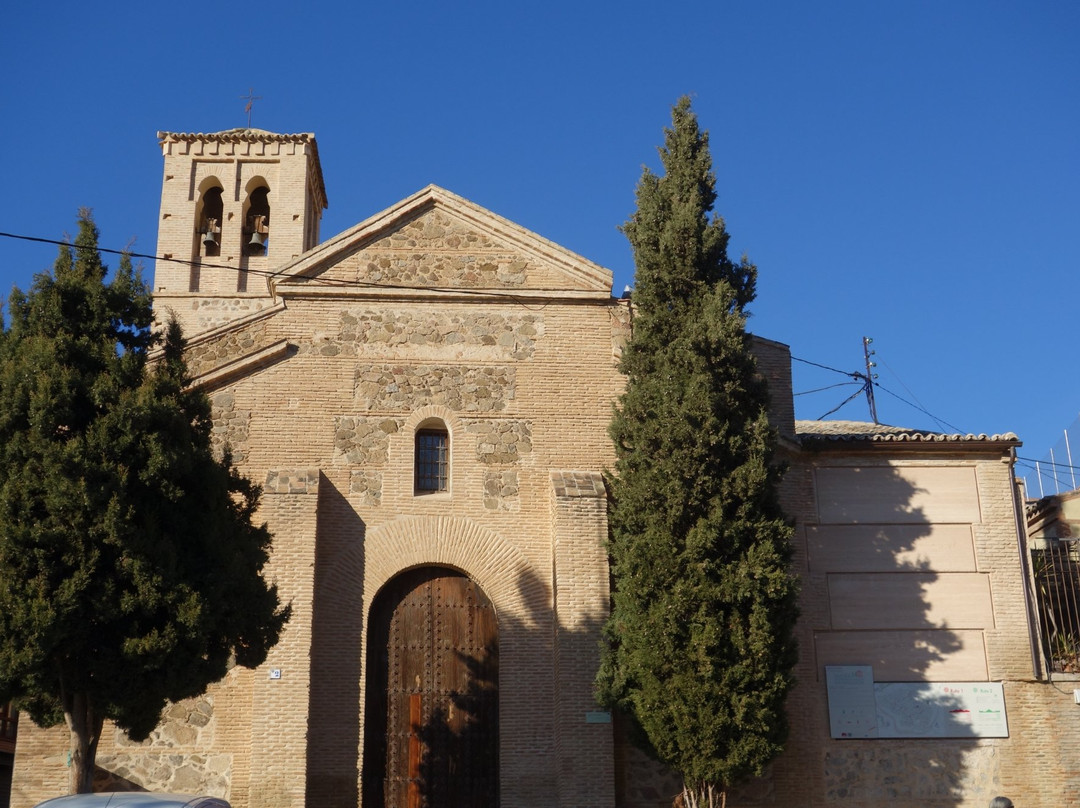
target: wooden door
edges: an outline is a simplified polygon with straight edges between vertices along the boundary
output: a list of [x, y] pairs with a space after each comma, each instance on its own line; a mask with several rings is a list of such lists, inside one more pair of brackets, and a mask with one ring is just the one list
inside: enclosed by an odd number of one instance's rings
[[364, 765], [364, 803], [366, 808], [494, 808], [498, 803], [497, 624], [493, 606], [478, 586], [463, 575], [440, 567], [409, 571], [390, 582], [378, 595], [371, 612]]

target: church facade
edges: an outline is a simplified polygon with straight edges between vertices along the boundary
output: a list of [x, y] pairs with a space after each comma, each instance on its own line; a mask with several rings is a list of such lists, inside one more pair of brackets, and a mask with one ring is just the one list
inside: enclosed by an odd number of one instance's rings
[[[219, 793], [239, 808], [395, 806], [669, 806], [678, 783], [627, 743], [618, 721], [594, 702], [593, 684], [609, 597], [605, 472], [614, 461], [606, 426], [623, 383], [616, 362], [633, 325], [629, 301], [611, 297], [611, 272], [442, 188], [430, 186], [338, 235], [320, 242], [319, 220], [327, 198], [314, 137], [243, 129], [211, 134], [158, 133], [165, 162], [154, 296], [159, 318], [171, 313], [185, 326], [190, 370], [213, 402], [215, 442], [264, 488], [261, 511], [275, 538], [269, 573], [294, 611], [280, 643], [258, 670], [234, 669], [203, 697], [170, 707], [160, 728], [142, 745], [110, 730], [99, 748], [100, 787]], [[1059, 689], [1048, 687], [1032, 635], [1030, 593], [1012, 471], [1014, 436], [938, 436], [866, 425], [795, 423], [787, 346], [757, 338], [754, 349], [769, 383], [785, 461], [784, 503], [797, 524], [796, 565], [803, 580], [799, 683], [790, 700], [792, 741], [765, 777], [736, 790], [740, 805], [984, 805], [995, 793], [1056, 794], [1079, 784], [1063, 765], [1077, 744], [1060, 740], [1056, 759], [1027, 763], [1048, 729], [1066, 734], [1079, 728]], [[905, 721], [922, 701], [908, 684], [986, 686], [1008, 707], [1004, 725], [910, 724], [888, 737], [875, 727], [874, 686], [893, 685]], [[66, 790], [66, 733], [26, 725], [20, 728], [11, 805], [20, 808]], [[837, 683], [868, 671], [873, 681], [857, 705]], [[862, 709], [846, 736], [836, 708]]]

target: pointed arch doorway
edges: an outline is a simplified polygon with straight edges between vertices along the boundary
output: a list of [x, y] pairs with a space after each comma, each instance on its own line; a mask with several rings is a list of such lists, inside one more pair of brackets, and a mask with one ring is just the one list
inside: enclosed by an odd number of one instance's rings
[[494, 607], [478, 585], [459, 572], [442, 567], [426, 567], [405, 572], [390, 581], [376, 596], [370, 612], [363, 772], [364, 808], [494, 808], [498, 803], [498, 632]]

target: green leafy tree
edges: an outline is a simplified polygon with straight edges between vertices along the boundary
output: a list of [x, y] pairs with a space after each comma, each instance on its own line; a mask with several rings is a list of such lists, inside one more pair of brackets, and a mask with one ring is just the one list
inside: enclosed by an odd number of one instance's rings
[[160, 341], [151, 331], [150, 293], [125, 255], [110, 282], [97, 247], [97, 231], [87, 211], [82, 211], [74, 246], [62, 246], [52, 272], [37, 275], [28, 295], [15, 290], [10, 299], [9, 321], [0, 332], [0, 702], [10, 698], [41, 727], [66, 721], [71, 733], [72, 790], [90, 792], [98, 741], [106, 718], [140, 741], [156, 727], [166, 701], [192, 697], [223, 676], [233, 662], [250, 667], [262, 663], [290, 614], [262, 574], [272, 539], [266, 527], [252, 523], [261, 491], [211, 452], [211, 410], [205, 394], [189, 386], [179, 326], [166, 327], [159, 356], [148, 364], [148, 354]]
[[628, 379], [610, 427], [617, 458], [611, 481], [610, 550], [614, 586], [605, 653], [598, 679], [601, 700], [627, 714], [646, 749], [683, 777], [686, 806], [724, 803], [728, 787], [756, 774], [781, 751], [788, 729], [783, 705], [794, 678], [797, 583], [790, 570], [792, 530], [779, 505], [778, 486], [782, 471], [774, 461], [775, 433], [767, 420], [768, 391], [750, 350], [745, 308], [755, 297], [756, 268], [745, 258], [736, 263], [727, 258], [728, 237], [723, 220], [711, 214], [716, 195], [707, 133], [700, 131], [688, 98], [677, 102], [661, 153], [664, 176], [645, 170], [637, 189], [637, 209], [623, 228], [634, 250], [636, 274], [632, 335], [620, 362]]

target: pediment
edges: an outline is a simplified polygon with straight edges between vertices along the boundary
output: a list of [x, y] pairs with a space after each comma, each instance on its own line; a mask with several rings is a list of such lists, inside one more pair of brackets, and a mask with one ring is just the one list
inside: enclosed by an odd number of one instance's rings
[[491, 212], [436, 186], [430, 186], [316, 247], [282, 268], [273, 284], [276, 294], [286, 297], [300, 295], [369, 296], [373, 294], [414, 295], [504, 292], [519, 295], [610, 297], [612, 272], [591, 262]]

